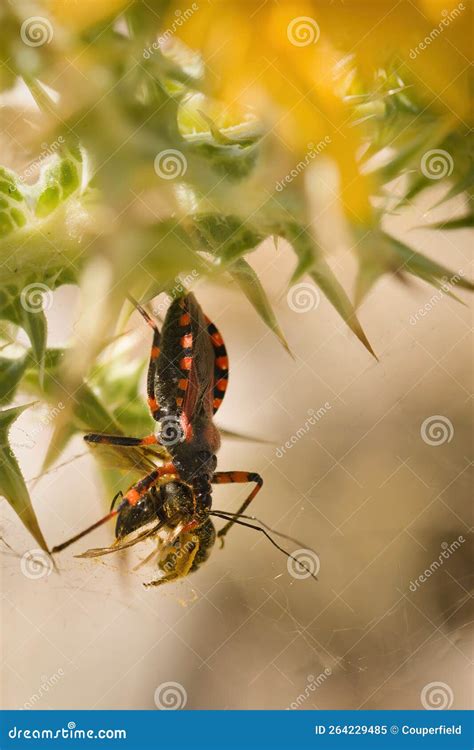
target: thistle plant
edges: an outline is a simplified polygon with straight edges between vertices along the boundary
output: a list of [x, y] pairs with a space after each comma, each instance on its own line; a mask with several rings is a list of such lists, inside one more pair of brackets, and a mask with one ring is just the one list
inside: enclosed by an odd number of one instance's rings
[[[53, 431], [45, 462], [45, 471], [57, 460], [73, 435], [85, 431], [146, 434], [152, 429], [140, 387], [146, 361], [137, 355], [133, 335], [124, 335], [131, 295], [146, 303], [210, 276], [216, 283], [231, 280], [284, 347], [289, 348], [262, 283], [252, 266], [252, 252], [264, 241], [274, 241], [277, 254], [294, 253], [290, 288], [305, 278], [320, 289], [372, 357], [370, 334], [360, 324], [356, 310], [380, 277], [387, 274], [444, 287], [456, 272], [417, 251], [415, 239], [407, 246], [385, 231], [385, 217], [411, 206], [421, 193], [438, 186], [433, 203], [464, 195], [464, 214], [431, 230], [456, 232], [473, 224], [473, 162], [467, 57], [470, 8], [449, 8], [443, 17], [438, 2], [400, 3], [394, 16], [388, 3], [335, 5], [315, 2], [280, 4], [225, 2], [179, 9], [171, 2], [128, 3], [109, 0], [74, 5], [58, 2], [11, 4], [0, 9], [1, 94], [5, 120], [0, 181], [0, 490], [41, 547], [47, 550], [8, 432], [13, 422], [33, 400], [46, 404]], [[48, 347], [47, 314], [57, 288], [66, 283], [80, 287], [81, 311], [66, 348]], [[326, 215], [334, 204], [359, 266], [354, 291], [345, 290], [332, 267]], [[111, 492], [143, 473], [142, 454], [110, 448], [109, 463], [100, 470]], [[456, 291], [473, 288], [465, 273], [456, 276]], [[328, 182], [328, 165], [337, 179]]]

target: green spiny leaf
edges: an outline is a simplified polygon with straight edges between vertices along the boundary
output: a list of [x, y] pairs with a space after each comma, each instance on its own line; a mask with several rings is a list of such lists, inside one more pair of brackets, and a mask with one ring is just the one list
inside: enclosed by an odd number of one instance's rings
[[203, 213], [193, 216], [193, 229], [201, 249], [210, 251], [224, 263], [230, 263], [257, 246], [266, 236], [262, 233], [257, 231], [255, 227], [245, 222], [237, 216], [226, 216], [214, 213]]
[[292, 284], [306, 272], [310, 275], [353, 332], [373, 356], [375, 355], [358, 319], [351, 301], [328, 264], [315, 244], [310, 232], [302, 226], [295, 223], [287, 223], [277, 229], [279, 235], [285, 237], [291, 244], [298, 258], [298, 263], [291, 280]]
[[[48, 470], [59, 457], [73, 435], [88, 432], [102, 432], [119, 435], [123, 435], [122, 423], [131, 426], [131, 418], [127, 413], [127, 404], [123, 404], [118, 419], [103, 403], [114, 404], [114, 391], [108, 393], [109, 381], [102, 381], [98, 394], [94, 387], [85, 382], [77, 389], [72, 400], [61, 394], [65, 393], [61, 388], [61, 367], [65, 354], [64, 349], [50, 349], [46, 351], [45, 362], [44, 383], [40, 384], [38, 367], [34, 358], [30, 358], [23, 383], [24, 388], [30, 393], [37, 395], [48, 402], [55, 416], [54, 429], [43, 467], [44, 470]], [[153, 453], [131, 448], [124, 449], [113, 446], [94, 446], [90, 448], [99, 460], [122, 471], [145, 473], [150, 470], [150, 457]]]
[[377, 358], [370, 343], [367, 338], [355, 312], [354, 308], [347, 294], [338, 280], [330, 267], [324, 259], [320, 258], [309, 272], [309, 274], [327, 297], [353, 332], [370, 353]]
[[60, 158], [56, 156], [52, 163], [46, 167], [42, 173], [41, 180], [35, 188], [37, 195], [35, 209], [36, 217], [43, 218], [47, 216], [51, 213], [73, 193], [79, 189], [81, 184], [80, 168], [73, 158], [64, 157]]
[[12, 424], [22, 412], [32, 405], [28, 404], [0, 411], [0, 493], [5, 497], [27, 529], [32, 535], [41, 548], [47, 552], [48, 548], [38, 523], [25, 482], [18, 463], [9, 443], [9, 431]]
[[317, 259], [321, 254], [308, 230], [300, 224], [293, 222], [285, 222], [280, 226], [276, 225], [274, 228], [275, 234], [286, 239], [291, 245], [297, 257], [298, 261], [290, 283], [293, 284], [307, 272], [311, 269]]
[[13, 287], [7, 288], [0, 291], [0, 319], [7, 320], [23, 328], [30, 340], [33, 352], [41, 371], [46, 347], [47, 331], [47, 324], [46, 317], [43, 311], [41, 298], [46, 294], [51, 294], [50, 290], [45, 284], [33, 282], [20, 290]]
[[463, 278], [445, 266], [434, 261], [405, 244], [387, 234], [382, 232], [380, 236], [388, 242], [390, 248], [396, 253], [402, 262], [402, 269], [408, 271], [414, 275], [427, 280], [431, 278], [441, 280], [457, 277], [456, 284], [460, 287], [470, 291], [474, 290], [474, 284], [469, 280]]
[[0, 357], [0, 404], [6, 404], [12, 401], [19, 383], [25, 370], [26, 366], [27, 356], [11, 358]]
[[288, 353], [291, 353], [286, 340], [273, 311], [270, 303], [256, 273], [247, 262], [242, 257], [229, 266], [229, 271], [232, 277], [240, 287], [261, 318], [266, 324], [276, 335]]
[[416, 228], [440, 230], [454, 230], [474, 227], [474, 214], [469, 214], [459, 218], [441, 222], [431, 224]]

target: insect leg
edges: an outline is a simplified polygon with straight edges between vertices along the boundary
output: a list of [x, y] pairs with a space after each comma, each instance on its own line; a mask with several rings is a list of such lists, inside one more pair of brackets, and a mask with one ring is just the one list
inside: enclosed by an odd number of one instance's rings
[[158, 482], [160, 478], [166, 475], [176, 475], [177, 471], [173, 465], [168, 463], [152, 471], [130, 488], [124, 496], [124, 499], [119, 508], [126, 504], [135, 505], [148, 491], [152, 486]]
[[154, 332], [147, 376], [147, 402], [153, 418], [158, 421], [160, 417], [160, 408], [155, 395], [155, 385], [156, 365], [160, 352], [160, 334], [157, 327]]
[[[228, 472], [216, 472], [213, 476], [211, 481], [216, 484], [225, 483], [243, 483], [254, 482], [255, 486], [241, 506], [235, 515], [237, 518], [239, 514], [244, 512], [261, 488], [263, 484], [263, 480], [259, 474], [252, 472], [230, 471]], [[222, 539], [228, 532], [235, 522], [235, 520], [230, 520], [218, 533], [218, 537]]]
[[91, 433], [84, 436], [84, 440], [89, 443], [93, 443], [131, 447], [138, 447], [159, 444], [155, 435], [151, 435], [141, 438]]
[[130, 297], [131, 300], [146, 322], [153, 329], [153, 338], [147, 376], [147, 400], [149, 408], [154, 419], [158, 421], [160, 417], [160, 409], [155, 396], [155, 385], [156, 365], [160, 352], [160, 344], [161, 336], [160, 331], [156, 323], [147, 312], [137, 301]]
[[168, 475], [176, 475], [175, 467], [171, 464], [165, 464], [147, 475], [128, 490], [119, 506], [113, 509], [106, 515], [90, 526], [66, 541], [52, 548], [51, 553], [60, 552], [71, 544], [118, 515], [123, 508], [127, 505], [135, 505], [140, 499], [150, 488], [150, 487], [158, 482], [161, 477]]
[[113, 510], [118, 499], [118, 498], [122, 499], [123, 497], [123, 493], [120, 489], [116, 494], [113, 499], [110, 507], [110, 511], [112, 511]]

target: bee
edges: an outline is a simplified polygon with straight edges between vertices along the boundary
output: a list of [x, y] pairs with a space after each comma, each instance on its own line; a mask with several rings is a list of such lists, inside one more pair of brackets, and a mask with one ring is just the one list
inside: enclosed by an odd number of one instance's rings
[[[139, 303], [133, 302], [153, 333], [147, 380], [147, 403], [156, 425], [155, 433], [142, 438], [93, 433], [83, 436], [86, 443], [117, 446], [127, 449], [153, 450], [153, 455], [161, 460], [161, 465], [153, 463], [149, 472], [123, 494], [119, 492], [113, 499], [110, 512], [94, 524], [51, 550], [56, 554], [111, 519], [116, 517], [115, 542], [109, 547], [88, 550], [78, 557], [95, 557], [118, 551], [150, 538], [157, 540], [157, 549], [151, 556], [157, 556], [160, 577], [144, 585], [157, 586], [187, 576], [208, 559], [217, 537], [222, 541], [234, 524], [250, 527], [263, 533], [278, 549], [304, 567], [272, 539], [264, 523], [257, 526], [247, 521], [258, 521], [244, 512], [262, 487], [263, 481], [259, 473], [243, 471], [216, 471], [220, 436], [213, 419], [223, 401], [228, 386], [229, 366], [226, 348], [219, 330], [204, 314], [194, 295], [188, 292], [173, 301], [168, 309], [161, 332], [158, 325]], [[212, 509], [212, 484], [250, 483], [254, 486], [236, 513]], [[225, 525], [217, 533], [211, 516], [225, 520]], [[278, 534], [283, 537], [298, 542], [283, 534]]]

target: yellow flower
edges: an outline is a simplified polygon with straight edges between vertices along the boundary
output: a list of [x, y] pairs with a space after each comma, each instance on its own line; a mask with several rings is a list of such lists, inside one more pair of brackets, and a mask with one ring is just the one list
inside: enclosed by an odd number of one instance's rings
[[76, 30], [81, 30], [103, 20], [118, 14], [121, 11], [130, 3], [125, 0], [44, 0], [44, 5], [46, 9], [58, 22]]
[[[358, 160], [365, 136], [364, 128], [354, 127], [348, 105], [343, 96], [348, 62], [357, 72], [358, 83], [372, 88], [376, 72], [396, 59], [400, 63], [421, 104], [449, 126], [469, 122], [469, 57], [471, 10], [469, 0], [402, 0], [398, 3], [388, 0], [302, 0], [276, 3], [259, 0], [215, 0], [210, 4], [175, 1], [170, 4], [150, 0], [149, 6], [156, 12], [157, 23], [163, 9], [169, 8], [156, 32], [157, 36], [166, 30], [203, 55], [208, 93], [226, 103], [251, 106], [283, 145], [298, 159], [323, 138], [329, 144], [325, 152], [337, 162], [340, 178], [340, 198], [349, 218], [360, 223], [370, 222], [372, 211], [369, 199], [374, 190], [371, 177], [360, 173]], [[47, 7], [59, 22], [80, 29], [120, 13], [128, 4], [122, 0], [45, 0]]]
[[[467, 4], [434, 0], [394, 3], [390, 0], [333, 2], [300, 1], [275, 4], [262, 1], [223, 0], [200, 6], [175, 32], [189, 46], [200, 51], [206, 64], [211, 93], [229, 102], [237, 100], [255, 108], [273, 131], [297, 155], [307, 151], [308, 144], [329, 136], [331, 142], [328, 151], [337, 161], [341, 179], [341, 198], [349, 216], [362, 223], [370, 219], [371, 178], [360, 174], [356, 158], [363, 143], [363, 131], [353, 127], [347, 106], [343, 99], [340, 77], [341, 65], [350, 55], [361, 81], [372, 79], [378, 69], [396, 58], [402, 62], [424, 105], [440, 116], [461, 122], [469, 118], [468, 59], [470, 10]], [[172, 6], [166, 27], [172, 28], [178, 4]]]

